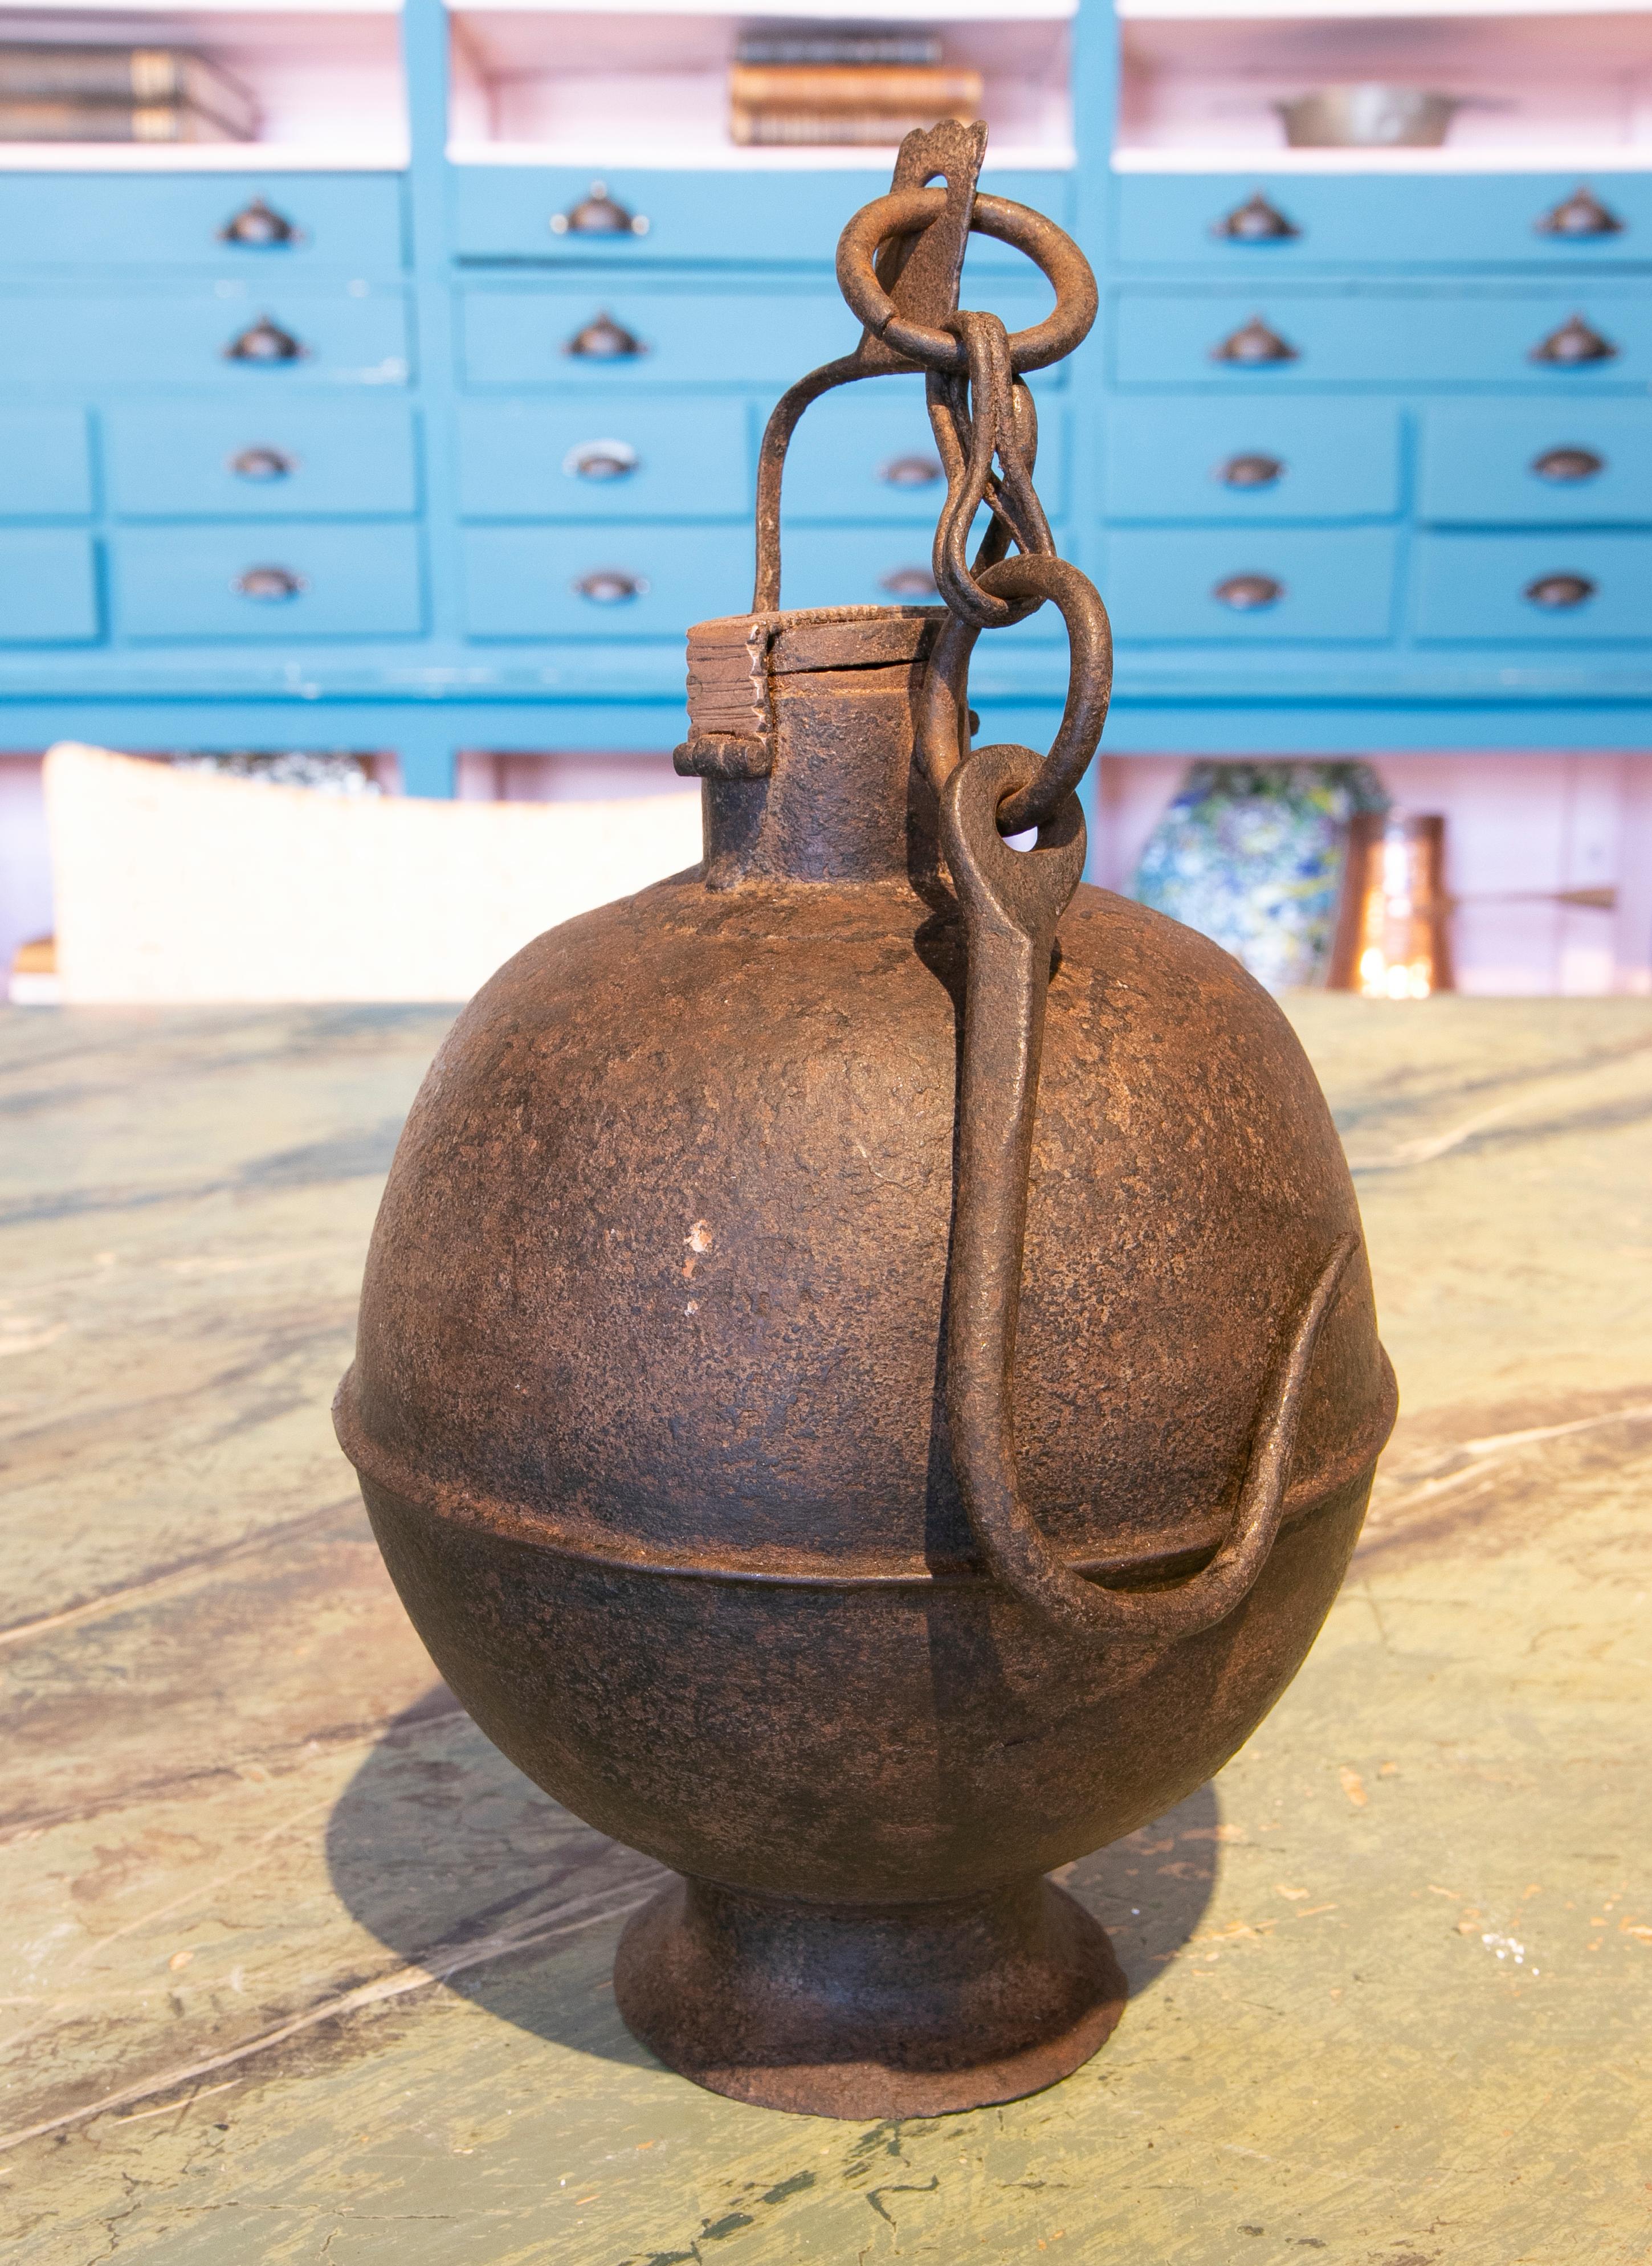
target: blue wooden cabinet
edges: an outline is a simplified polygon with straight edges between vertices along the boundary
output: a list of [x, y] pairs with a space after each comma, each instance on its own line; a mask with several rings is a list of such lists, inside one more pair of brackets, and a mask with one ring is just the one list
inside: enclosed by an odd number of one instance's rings
[[[680, 735], [684, 625], [749, 603], [754, 466], [764, 416], [782, 384], [854, 340], [831, 270], [842, 221], [888, 183], [887, 157], [849, 166], [683, 172], [617, 164], [603, 177], [642, 227], [585, 238], [560, 224], [592, 183], [585, 167], [451, 163], [447, 154], [447, 21], [439, 0], [408, 0], [403, 23], [413, 157], [406, 172], [0, 173], [0, 696], [10, 747], [74, 734], [128, 745], [394, 749], [415, 792], [449, 792], [456, 749], [662, 749]], [[1088, 0], [1072, 27], [1077, 165], [1002, 169], [986, 185], [1049, 212], [1077, 233], [1102, 281], [1102, 318], [1078, 357], [1038, 379], [1041, 489], [1064, 547], [1101, 582], [1118, 637], [1113, 748], [1202, 751], [1644, 745], [1652, 724], [1652, 173], [1600, 172], [1590, 182], [1617, 225], [1592, 238], [1545, 226], [1575, 175], [1117, 171], [1111, 159], [1117, 26]], [[796, 605], [923, 596], [940, 479], [917, 385], [884, 380], [822, 403], [800, 429], [786, 487], [784, 597]], [[973, 693], [991, 732], [1048, 739], [1064, 688], [1061, 623], [1049, 612], [976, 648]], [[1015, 253], [983, 239], [972, 248], [965, 289], [1020, 328], [1047, 311], [1049, 293]], [[228, 223], [256, 198], [291, 225], [281, 242], [238, 243]], [[1229, 220], [1258, 197], [1278, 216], [1270, 236]]]

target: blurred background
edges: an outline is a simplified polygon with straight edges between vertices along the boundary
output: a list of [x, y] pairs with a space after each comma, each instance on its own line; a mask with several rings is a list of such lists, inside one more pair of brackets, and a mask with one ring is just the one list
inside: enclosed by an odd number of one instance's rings
[[[217, 3], [176, 10], [71, 4], [0, 11], [0, 970], [18, 1004], [121, 998], [464, 996], [481, 953], [695, 856], [694, 787], [674, 774], [687, 623], [749, 604], [753, 472], [763, 417], [785, 382], [854, 341], [830, 265], [844, 219], [883, 188], [901, 133], [946, 114], [989, 121], [988, 188], [1049, 212], [1080, 241], [1102, 281], [1102, 318], [1073, 361], [1037, 376], [1040, 484], [1061, 547], [1100, 582], [1118, 639], [1115, 702], [1091, 794], [1092, 877], [1207, 929], [1273, 985], [1575, 994], [1652, 989], [1652, 9], [1370, 0], [947, 0], [839, 11], [810, 0], [745, 17], [700, 7]], [[822, 403], [801, 428], [786, 482], [786, 604], [924, 601], [942, 479], [916, 384], [884, 380]], [[1062, 626], [1049, 610], [977, 647], [971, 694], [985, 735], [1048, 745], [1065, 686]], [[1042, 280], [1008, 248], [976, 238], [964, 295], [1022, 328], [1049, 308]], [[442, 953], [409, 917], [413, 874], [446, 891]]]

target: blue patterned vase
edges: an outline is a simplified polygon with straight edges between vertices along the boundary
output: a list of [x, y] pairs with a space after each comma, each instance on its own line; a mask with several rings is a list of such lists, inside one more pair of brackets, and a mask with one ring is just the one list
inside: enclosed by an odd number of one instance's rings
[[1349, 820], [1359, 811], [1386, 811], [1390, 801], [1371, 766], [1362, 762], [1197, 762], [1144, 845], [1129, 894], [1220, 943], [1271, 991], [1321, 981], [1334, 934]]

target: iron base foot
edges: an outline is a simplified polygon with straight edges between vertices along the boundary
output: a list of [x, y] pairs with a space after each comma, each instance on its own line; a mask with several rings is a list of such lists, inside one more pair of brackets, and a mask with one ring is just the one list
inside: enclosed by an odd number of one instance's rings
[[1122, 2014], [1127, 1987], [1105, 1932], [1075, 1901], [1041, 1878], [980, 1897], [925, 1904], [837, 1907], [749, 1895], [693, 1879], [675, 1879], [627, 1924], [615, 1963], [616, 2001], [630, 2029], [671, 2068], [708, 2089], [742, 2101], [794, 2112], [858, 2119], [932, 2116], [1018, 2098], [1069, 2075], [1100, 2048]]

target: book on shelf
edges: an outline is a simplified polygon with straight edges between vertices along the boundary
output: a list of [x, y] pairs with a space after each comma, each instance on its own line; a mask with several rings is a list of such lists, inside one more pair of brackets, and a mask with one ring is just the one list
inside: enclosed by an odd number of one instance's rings
[[0, 97], [0, 143], [236, 143], [251, 138], [205, 113], [175, 104], [151, 105], [28, 99]]
[[757, 67], [735, 63], [731, 77], [732, 99], [751, 107], [829, 114], [834, 111], [858, 113], [932, 112], [938, 116], [981, 101], [983, 82], [978, 70], [938, 68]]
[[253, 95], [230, 74], [204, 56], [178, 48], [57, 45], [0, 41], [0, 103], [9, 106], [20, 103], [109, 107], [117, 111], [174, 110], [194, 113], [215, 122], [223, 130], [217, 135], [107, 133], [75, 135], [85, 139], [253, 139], [259, 125], [259, 106]]
[[735, 52], [736, 63], [753, 66], [933, 67], [941, 63], [943, 49], [939, 34], [908, 28], [884, 29], [874, 26], [804, 26], [782, 24], [749, 26], [738, 36]]
[[736, 62], [730, 78], [730, 133], [736, 144], [763, 146], [896, 143], [913, 126], [929, 126], [943, 117], [969, 121], [980, 113], [983, 78], [978, 71], [930, 65], [757, 65]]

